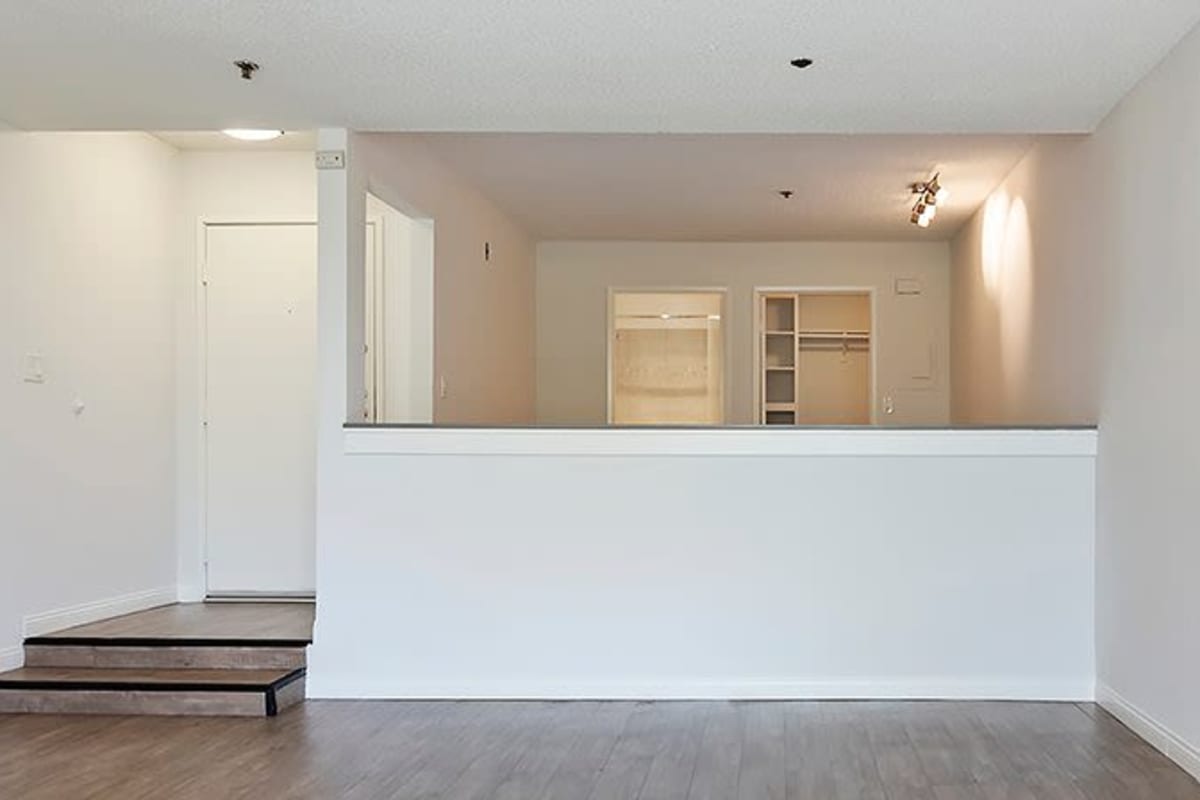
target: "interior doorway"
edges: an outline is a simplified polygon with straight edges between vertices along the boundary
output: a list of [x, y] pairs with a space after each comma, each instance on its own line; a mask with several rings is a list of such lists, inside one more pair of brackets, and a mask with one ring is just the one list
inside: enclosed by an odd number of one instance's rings
[[871, 425], [874, 421], [875, 347], [873, 292], [868, 289], [761, 289], [757, 292], [758, 348], [758, 401], [759, 423], [769, 425]]
[[697, 291], [615, 291], [611, 294], [609, 388], [609, 423], [620, 425], [718, 425], [724, 422], [724, 381], [723, 292]]
[[372, 423], [433, 423], [434, 416], [434, 220], [406, 214], [368, 192], [366, 201], [367, 225], [365, 288], [365, 390], [363, 420]]
[[203, 223], [202, 259], [203, 385], [203, 527], [205, 538], [205, 579], [207, 596], [313, 596], [315, 589], [316, 290], [317, 234], [315, 223], [238, 223]]

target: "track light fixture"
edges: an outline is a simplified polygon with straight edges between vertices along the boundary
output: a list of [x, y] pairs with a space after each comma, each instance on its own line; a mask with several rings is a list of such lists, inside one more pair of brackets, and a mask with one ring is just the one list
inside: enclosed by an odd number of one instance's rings
[[933, 176], [929, 181], [916, 183], [910, 187], [913, 195], [917, 197], [910, 219], [911, 223], [922, 228], [928, 228], [936, 216], [939, 204], [944, 204], [949, 198], [949, 191], [940, 184], [940, 173]]

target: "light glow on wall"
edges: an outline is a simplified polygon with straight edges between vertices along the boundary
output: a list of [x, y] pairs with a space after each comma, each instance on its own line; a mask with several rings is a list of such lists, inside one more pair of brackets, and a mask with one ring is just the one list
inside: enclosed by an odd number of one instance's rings
[[982, 275], [988, 295], [995, 301], [1002, 280], [1004, 265], [1005, 235], [1010, 205], [1010, 199], [1004, 190], [998, 190], [987, 199], [984, 211], [981, 252]]
[[1028, 372], [1032, 332], [1034, 288], [1030, 220], [1027, 206], [1023, 199], [1010, 197], [1004, 190], [998, 190], [988, 200], [984, 210], [981, 250], [981, 271], [986, 291], [996, 311], [999, 333], [1001, 364], [1006, 390], [1010, 400], [1020, 396], [1023, 389], [1023, 378]]

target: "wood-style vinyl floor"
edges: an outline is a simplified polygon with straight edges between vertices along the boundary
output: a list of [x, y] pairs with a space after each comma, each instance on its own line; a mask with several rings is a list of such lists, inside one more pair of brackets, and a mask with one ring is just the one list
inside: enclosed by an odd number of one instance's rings
[[62, 630], [51, 634], [54, 639], [210, 639], [311, 641], [315, 608], [313, 603], [257, 603], [199, 603], [173, 604]]
[[311, 702], [273, 719], [220, 719], [0, 716], [0, 798], [30, 800], [241, 798], [261, 799], [490, 798], [529, 800], [686, 798], [692, 800], [866, 800], [1199, 800], [1200, 785], [1112, 718], [1093, 705], [1010, 703], [625, 702]]

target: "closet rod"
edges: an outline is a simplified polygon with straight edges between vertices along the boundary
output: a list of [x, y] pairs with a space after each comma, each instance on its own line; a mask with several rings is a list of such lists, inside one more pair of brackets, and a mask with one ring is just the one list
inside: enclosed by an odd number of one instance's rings
[[666, 321], [671, 320], [703, 320], [720, 321], [720, 315], [698, 314], [618, 314], [615, 319], [633, 319], [656, 320]]
[[869, 335], [870, 331], [866, 329], [801, 329], [796, 333], [801, 334], [822, 334], [851, 335]]

